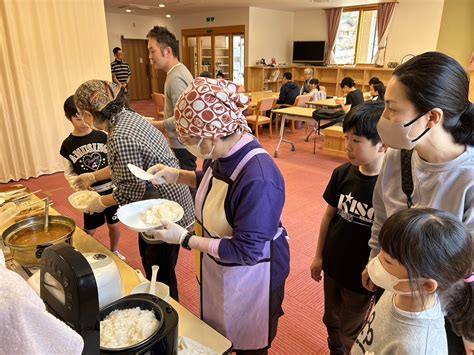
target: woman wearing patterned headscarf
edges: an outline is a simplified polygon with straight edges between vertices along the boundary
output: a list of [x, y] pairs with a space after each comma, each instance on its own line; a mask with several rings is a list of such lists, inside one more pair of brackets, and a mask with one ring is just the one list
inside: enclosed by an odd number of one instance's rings
[[[162, 185], [155, 187], [150, 183], [139, 179], [132, 175], [126, 164], [133, 164], [145, 170], [158, 163], [177, 168], [179, 164], [161, 132], [155, 129], [148, 121], [138, 114], [125, 108], [125, 94], [119, 85], [110, 82], [97, 80], [90, 80], [80, 86], [75, 93], [74, 100], [79, 113], [87, 124], [108, 132], [107, 149], [107, 157], [110, 169], [106, 168], [90, 173], [81, 174], [74, 182], [78, 188], [85, 189], [93, 183], [107, 178], [111, 178], [115, 188], [112, 194], [99, 196], [90, 203], [85, 212], [90, 213], [99, 212], [110, 206], [118, 204], [123, 205], [136, 201], [154, 198], [162, 198], [175, 201], [181, 205], [185, 211], [183, 219], [178, 222], [181, 227], [188, 228], [193, 225], [194, 208], [189, 188], [178, 185]], [[139, 248], [147, 278], [151, 279], [151, 265], [159, 265], [158, 280], [170, 285], [170, 293], [173, 298], [178, 299], [178, 293], [175, 269], [179, 251], [179, 246], [164, 243], [150, 244], [139, 238]]]
[[169, 184], [183, 184], [197, 188], [195, 207], [196, 233], [189, 233], [183, 228], [171, 222], [166, 229], [154, 231], [150, 237], [199, 251], [198, 278], [200, 282], [201, 300], [201, 315], [203, 320], [230, 339], [237, 354], [251, 350], [253, 354], [265, 354], [276, 334], [278, 319], [283, 314], [282, 305], [285, 281], [289, 272], [289, 250], [286, 231], [280, 220], [285, 198], [285, 188], [283, 178], [272, 158], [252, 135], [242, 114], [247, 98], [237, 93], [237, 85], [222, 79], [196, 78], [180, 97], [175, 107], [176, 126], [179, 138], [189, 151], [205, 160], [202, 171], [192, 172], [177, 169], [163, 165], [157, 165], [148, 170], [155, 176], [154, 182], [159, 183], [161, 177]]

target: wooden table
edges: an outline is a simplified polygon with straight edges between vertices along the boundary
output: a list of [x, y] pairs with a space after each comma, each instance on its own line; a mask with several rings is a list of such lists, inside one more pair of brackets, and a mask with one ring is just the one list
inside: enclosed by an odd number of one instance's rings
[[[324, 107], [334, 109], [340, 108], [342, 106], [336, 102], [334, 98], [328, 98], [326, 99], [312, 101], [308, 101], [307, 104], [312, 106], [313, 107], [317, 108]], [[364, 101], [368, 101], [372, 100], [372, 95], [371, 97], [370, 92], [365, 92], [363, 93]], [[345, 102], [345, 97], [339, 97], [339, 98], [344, 100]]]
[[[226, 338], [194, 315], [172, 298], [168, 301], [177, 312], [179, 317], [178, 330], [178, 335], [192, 339], [220, 353], [228, 353], [232, 348], [232, 342]], [[93, 252], [106, 254], [114, 260], [119, 270], [125, 295], [128, 295], [140, 282], [137, 271], [125, 262], [120, 259], [107, 248], [91, 236], [87, 234], [77, 226], [73, 236], [73, 244], [75, 248], [82, 252]], [[59, 215], [59, 213], [50, 207], [50, 215]], [[0, 227], [1, 234], [8, 226]], [[8, 254], [4, 257], [8, 262]], [[194, 279], [189, 282], [196, 282]], [[35, 195], [34, 198], [38, 199]]]
[[[208, 325], [185, 308], [171, 297], [168, 302], [177, 312], [179, 317], [178, 330], [178, 335], [192, 339], [220, 353], [226, 353], [230, 352], [232, 345], [231, 341], [226, 338]], [[73, 236], [73, 244], [80, 252], [98, 252], [106, 254], [114, 259], [119, 269], [125, 294], [128, 295], [140, 282], [137, 272], [130, 266], [119, 258], [103, 245], [80, 229], [76, 227], [76, 230]], [[189, 282], [197, 282], [194, 279]]]
[[341, 105], [337, 103], [336, 102], [333, 98], [328, 99], [318, 100], [312, 101], [308, 101], [307, 104], [312, 106], [313, 107], [318, 108], [325, 107], [333, 109], [336, 109], [341, 107]]
[[303, 107], [293, 107], [272, 110], [273, 113], [281, 115], [280, 139], [274, 153], [274, 157], [277, 158], [278, 156], [278, 151], [282, 142], [288, 143], [292, 146], [291, 151], [295, 151], [295, 147], [294, 143], [288, 140], [283, 139], [285, 124], [286, 120], [292, 121], [296, 120], [306, 122], [310, 124], [315, 124], [316, 121], [313, 119], [312, 114], [314, 110], [313, 108]]
[[251, 99], [248, 105], [249, 108], [254, 108], [257, 104], [259, 100], [270, 97], [277, 98], [279, 97], [279, 93], [277, 93], [270, 91], [258, 91], [254, 92], [248, 92], [243, 94], [247, 96]]

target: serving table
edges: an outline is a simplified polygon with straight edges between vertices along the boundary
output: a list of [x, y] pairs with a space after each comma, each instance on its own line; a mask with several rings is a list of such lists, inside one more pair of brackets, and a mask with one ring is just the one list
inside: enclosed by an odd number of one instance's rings
[[[231, 341], [226, 338], [208, 325], [185, 308], [171, 297], [168, 302], [177, 312], [179, 316], [178, 335], [189, 338], [219, 353], [229, 353], [233, 347]], [[87, 234], [77, 226], [73, 235], [73, 246], [79, 251], [84, 253], [89, 252], [102, 253], [107, 255], [114, 260], [119, 270], [125, 295], [130, 294], [133, 289], [140, 283], [140, 279], [136, 270], [119, 258], [103, 245], [91, 236]], [[9, 254], [5, 254], [7, 267], [17, 272], [24, 278], [28, 277], [23, 268], [14, 262]], [[50, 207], [49, 215], [59, 215], [59, 213]], [[0, 228], [1, 234], [9, 225]], [[39, 198], [33, 195], [34, 200]]]

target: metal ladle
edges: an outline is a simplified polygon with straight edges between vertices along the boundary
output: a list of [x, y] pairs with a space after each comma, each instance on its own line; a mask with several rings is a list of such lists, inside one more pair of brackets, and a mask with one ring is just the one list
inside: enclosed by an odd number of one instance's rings
[[44, 232], [48, 232], [49, 224], [49, 198], [46, 198], [45, 201], [45, 205], [44, 209], [45, 217], [44, 215], [45, 220], [44, 225]]

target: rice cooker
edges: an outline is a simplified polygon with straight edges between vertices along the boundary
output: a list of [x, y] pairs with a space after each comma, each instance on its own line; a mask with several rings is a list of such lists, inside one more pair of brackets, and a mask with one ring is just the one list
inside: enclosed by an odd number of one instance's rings
[[178, 315], [175, 309], [170, 305], [159, 297], [146, 293], [148, 294], [133, 294], [120, 299], [108, 305], [100, 311], [100, 318], [101, 322], [105, 318], [112, 312], [118, 310], [123, 310], [138, 307], [143, 310], [151, 310], [159, 322], [158, 326], [150, 336], [135, 344], [126, 347], [118, 348], [108, 348], [100, 346], [100, 354], [122, 354], [133, 355], [137, 354], [164, 355], [173, 355], [177, 353], [178, 341]]
[[[123, 296], [123, 291], [119, 272], [117, 267], [111, 258], [101, 253], [90, 253], [82, 254], [67, 243], [59, 243], [46, 248], [41, 256], [40, 271], [35, 274], [35, 278], [39, 278], [40, 295], [50, 313], [62, 320], [83, 337], [84, 343], [83, 354], [98, 354], [100, 337], [98, 328], [100, 307], [108, 304]], [[38, 283], [34, 278], [30, 284]]]
[[[91, 267], [96, 282], [99, 301], [99, 307], [101, 308], [118, 299], [124, 296], [122, 284], [119, 271], [117, 266], [111, 257], [101, 253], [82, 253], [82, 254]], [[40, 273], [38, 269], [28, 280], [28, 282], [38, 295], [40, 295]]]

